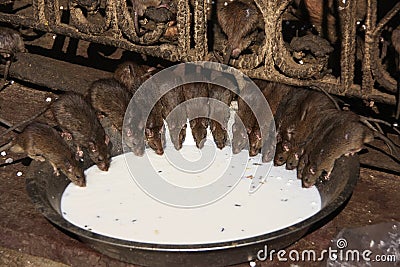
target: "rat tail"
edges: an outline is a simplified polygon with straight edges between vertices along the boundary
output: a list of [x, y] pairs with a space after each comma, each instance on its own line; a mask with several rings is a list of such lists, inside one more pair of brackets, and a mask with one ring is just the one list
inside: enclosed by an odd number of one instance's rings
[[13, 142], [11, 141], [14, 139], [9, 139], [6, 144], [0, 147], [0, 152], [3, 151], [7, 150], [13, 146]]
[[331, 101], [332, 101], [335, 106], [337, 110], [341, 111], [340, 107], [338, 103], [334, 97], [330, 94], [323, 88], [318, 86], [312, 85], [308, 87], [322, 91]]
[[380, 139], [385, 142], [385, 143], [388, 147], [390, 151], [390, 154], [394, 157], [399, 161], [400, 161], [400, 157], [399, 146], [398, 146], [391, 141], [390, 139], [380, 132], [374, 127], [373, 127], [369, 121], [370, 119], [363, 116], [360, 116], [360, 122], [364, 124], [366, 126], [371, 130], [372, 130], [374, 137], [376, 137]]
[[15, 130], [20, 127], [24, 126], [29, 123], [33, 121], [33, 120], [37, 118], [48, 110], [49, 106], [47, 106], [40, 111], [36, 114], [21, 122], [16, 124], [10, 128], [5, 131], [5, 132], [0, 134], [0, 137], [2, 137], [10, 132]]

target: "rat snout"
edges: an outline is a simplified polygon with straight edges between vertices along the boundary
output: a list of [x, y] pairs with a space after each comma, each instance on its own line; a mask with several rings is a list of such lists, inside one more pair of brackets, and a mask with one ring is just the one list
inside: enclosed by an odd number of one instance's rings
[[273, 154], [271, 150], [267, 150], [269, 151], [263, 152], [262, 161], [262, 162], [267, 163], [265, 162], [269, 162], [273, 160]]
[[256, 156], [258, 154], [258, 150], [252, 147], [249, 151], [249, 155], [252, 157]]
[[286, 169], [288, 170], [292, 170], [296, 168], [294, 167], [296, 167], [292, 161], [287, 161], [286, 164]]
[[215, 141], [217, 148], [219, 148], [221, 151], [225, 146], [225, 142], [219, 140], [215, 140]]
[[73, 182], [73, 183], [78, 186], [81, 187], [86, 187], [86, 181], [84, 177], [83, 179], [81, 178], [76, 180]]
[[207, 139], [205, 138], [201, 139], [200, 141], [196, 140], [196, 146], [200, 149], [202, 149], [203, 148], [205, 143]]
[[309, 188], [314, 185], [315, 182], [312, 182], [312, 181], [311, 177], [307, 176], [305, 176], [302, 180], [302, 187], [305, 188]]
[[105, 161], [98, 163], [97, 165], [100, 170], [104, 171], [108, 171], [110, 165], [109, 162], [103, 162]]
[[142, 147], [137, 145], [132, 148], [132, 152], [137, 156], [141, 156], [140, 157], [144, 155], [144, 146]]
[[275, 156], [274, 160], [274, 164], [275, 166], [279, 166], [283, 165], [286, 161], [286, 160], [282, 154], [280, 153], [279, 153]]

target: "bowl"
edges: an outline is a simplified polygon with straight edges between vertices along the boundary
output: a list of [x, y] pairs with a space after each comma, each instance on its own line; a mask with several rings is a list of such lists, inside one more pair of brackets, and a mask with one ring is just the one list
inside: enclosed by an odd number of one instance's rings
[[[97, 234], [75, 226], [63, 218], [60, 207], [62, 194], [70, 181], [63, 175], [55, 176], [50, 165], [45, 162], [32, 162], [27, 174], [26, 185], [27, 192], [35, 206], [48, 220], [63, 231], [80, 240], [101, 253], [125, 262], [146, 266], [173, 266], [187, 264], [194, 266], [223, 266], [241, 263], [257, 259], [257, 253], [267, 245], [269, 251], [282, 249], [302, 238], [309, 230], [318, 228], [324, 224], [332, 213], [341, 208], [345, 201], [350, 197], [355, 186], [359, 175], [359, 161], [358, 156], [343, 157], [337, 160], [330, 179], [316, 184], [321, 197], [321, 210], [314, 215], [300, 222], [283, 229], [266, 234], [233, 241], [207, 244], [185, 245], [152, 244], [128, 241]], [[118, 153], [114, 149], [114, 154], [120, 154], [120, 148]]]

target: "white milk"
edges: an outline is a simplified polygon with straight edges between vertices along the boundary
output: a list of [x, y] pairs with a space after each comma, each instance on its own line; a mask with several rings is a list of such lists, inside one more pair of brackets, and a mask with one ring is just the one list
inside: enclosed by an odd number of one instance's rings
[[[244, 174], [239, 183], [224, 197], [213, 203], [197, 208], [179, 208], [166, 205], [150, 197], [139, 188], [127, 169], [123, 154], [112, 159], [111, 167], [108, 172], [102, 172], [95, 165], [87, 170], [87, 187], [81, 188], [71, 183], [66, 189], [61, 199], [61, 208], [64, 219], [79, 227], [106, 236], [132, 241], [159, 244], [196, 244], [213, 243], [236, 240], [261, 235], [285, 228], [303, 220], [317, 213], [321, 209], [320, 195], [315, 187], [306, 189], [301, 187], [301, 181], [296, 178], [296, 172], [287, 170], [282, 166], [272, 168], [264, 184], [253, 195], [248, 192], [251, 181], [257, 178], [251, 179], [252, 169], [256, 167], [252, 162], [258, 162], [258, 158], [251, 158]], [[178, 183], [179, 178], [174, 180], [174, 169], [170, 168], [167, 161], [163, 161], [155, 153], [151, 152], [148, 157], [155, 158], [159, 167], [163, 168], [163, 175], [172, 182]], [[221, 157], [217, 155], [215, 162], [226, 161], [223, 152]]]

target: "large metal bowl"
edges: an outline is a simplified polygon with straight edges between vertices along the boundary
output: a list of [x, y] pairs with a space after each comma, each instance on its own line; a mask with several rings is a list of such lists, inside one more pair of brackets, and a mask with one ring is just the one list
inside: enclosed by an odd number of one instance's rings
[[257, 258], [257, 252], [267, 245], [269, 251], [282, 249], [304, 236], [310, 228], [314, 229], [321, 226], [325, 221], [326, 217], [341, 207], [351, 195], [359, 175], [359, 161], [357, 156], [343, 157], [337, 160], [330, 179], [317, 185], [321, 198], [322, 210], [312, 217], [281, 230], [259, 236], [227, 242], [196, 245], [165, 245], [142, 243], [122, 240], [105, 236], [91, 232], [75, 226], [64, 219], [61, 214], [60, 205], [62, 194], [70, 181], [63, 176], [55, 176], [50, 165], [46, 163], [33, 162], [27, 175], [26, 186], [28, 194], [39, 211], [50, 221], [57, 226], [76, 237], [94, 249], [104, 254], [122, 261], [147, 266], [178, 266], [182, 265], [199, 266], [224, 266], [249, 261]]

